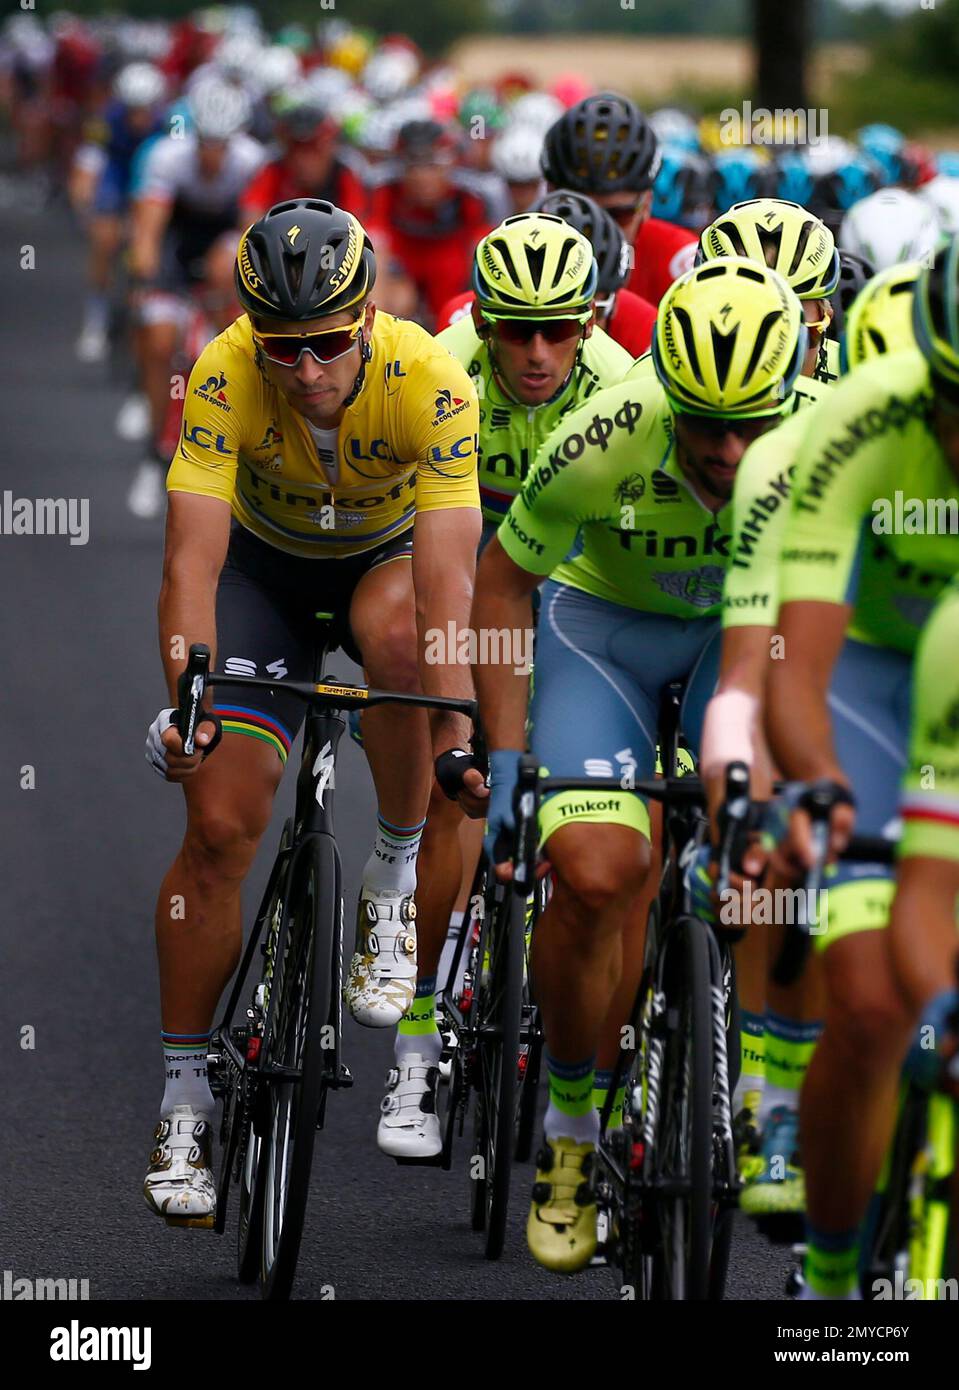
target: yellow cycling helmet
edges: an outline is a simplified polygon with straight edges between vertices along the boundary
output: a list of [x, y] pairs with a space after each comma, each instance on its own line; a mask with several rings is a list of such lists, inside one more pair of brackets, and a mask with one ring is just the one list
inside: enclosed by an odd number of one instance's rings
[[701, 233], [698, 259], [705, 261], [728, 256], [743, 256], [769, 266], [783, 277], [800, 299], [826, 298], [837, 289], [840, 272], [840, 259], [833, 235], [822, 220], [796, 203], [773, 198], [757, 198], [735, 204]]
[[525, 213], [508, 217], [477, 245], [472, 275], [472, 288], [483, 316], [487, 319], [552, 316], [588, 319], [592, 312], [592, 301], [597, 289], [598, 269], [590, 241], [560, 217], [543, 213]]
[[886, 268], [868, 281], [849, 308], [841, 349], [841, 369], [843, 373], [875, 357], [915, 345], [913, 326], [913, 300], [915, 283], [922, 267], [919, 262], [904, 262]]
[[777, 272], [746, 258], [728, 257], [695, 267], [676, 280], [660, 302], [652, 343], [653, 366], [674, 411], [727, 418], [756, 417], [777, 414], [783, 409], [803, 364], [808, 342], [802, 308], [796, 295]]

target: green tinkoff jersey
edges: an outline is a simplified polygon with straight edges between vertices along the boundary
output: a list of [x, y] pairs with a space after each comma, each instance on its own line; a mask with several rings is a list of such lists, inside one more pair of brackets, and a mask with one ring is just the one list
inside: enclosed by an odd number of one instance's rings
[[584, 345], [566, 387], [556, 399], [530, 408], [506, 395], [493, 374], [487, 347], [477, 335], [471, 317], [465, 316], [437, 335], [436, 341], [447, 348], [475, 382], [480, 402], [479, 457], [480, 496], [484, 519], [499, 524], [528, 474], [530, 464], [542, 443], [567, 415], [600, 390], [621, 381], [633, 362], [632, 355], [596, 326]]
[[731, 562], [726, 574], [723, 601], [723, 626], [772, 626], [777, 614], [780, 551], [789, 512], [789, 505], [798, 449], [822, 407], [819, 402], [831, 393], [830, 386], [810, 378], [800, 378], [801, 391], [794, 392], [797, 404], [812, 407], [791, 415], [775, 429], [760, 437], [747, 449], [737, 471], [733, 500], [733, 542]]
[[[908, 766], [902, 789], [901, 810], [904, 826], [900, 854], [959, 861], [959, 658], [959, 582], [954, 580], [943, 592], [919, 640], [913, 678], [913, 711]], [[934, 779], [928, 775], [934, 769]]]
[[918, 350], [906, 350], [861, 366], [840, 381], [815, 411], [798, 451], [791, 509], [783, 533], [779, 601], [817, 601], [855, 605], [847, 635], [856, 640], [912, 653], [920, 632], [945, 583], [959, 570], [959, 480], [948, 464], [932, 428], [932, 401], [927, 364]]
[[[518, 565], [616, 604], [686, 619], [718, 614], [731, 552], [733, 501], [714, 513], [700, 501], [677, 463], [672, 415], [656, 377], [636, 377], [599, 393], [585, 406], [567, 417], [541, 448], [522, 492], [515, 500], [497, 534], [505, 550]], [[793, 410], [815, 401], [825, 388], [802, 377], [790, 403]]]

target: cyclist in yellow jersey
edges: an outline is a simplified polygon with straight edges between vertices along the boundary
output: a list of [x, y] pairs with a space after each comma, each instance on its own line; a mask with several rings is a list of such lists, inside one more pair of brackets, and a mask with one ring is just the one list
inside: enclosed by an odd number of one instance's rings
[[[188, 818], [184, 843], [161, 888], [156, 918], [167, 1082], [145, 1193], [150, 1208], [177, 1224], [211, 1225], [216, 1207], [209, 1148], [213, 1105], [206, 1074], [206, 1048], [214, 1007], [238, 960], [241, 945], [240, 890], [263, 832], [303, 710], [282, 693], [283, 677], [309, 680], [316, 612], [332, 612], [335, 636], [376, 686], [463, 697], [472, 691], [469, 670], [425, 640], [426, 631], [467, 625], [480, 523], [476, 462], [477, 399], [466, 372], [423, 329], [376, 312], [371, 296], [376, 275], [373, 248], [357, 218], [327, 202], [301, 199], [277, 205], [245, 232], [238, 249], [236, 287], [247, 313], [204, 349], [189, 379], [180, 443], [168, 477], [169, 511], [159, 612], [161, 652], [172, 698], [191, 642], [210, 645], [217, 669], [276, 677], [276, 691], [214, 702], [196, 737], [200, 752], [187, 759], [169, 709], [161, 712], [148, 734], [147, 756], [161, 775], [184, 784]], [[371, 1027], [395, 1024], [413, 1000], [416, 974], [415, 893], [421, 837], [420, 905], [429, 908], [429, 862], [441, 863], [456, 840], [456, 810], [441, 796], [425, 830], [433, 758], [469, 735], [461, 719], [371, 711], [363, 729], [378, 800], [378, 827], [360, 892], [356, 948], [345, 993], [356, 1020]], [[185, 917], [170, 912], [178, 900], [189, 905]]]

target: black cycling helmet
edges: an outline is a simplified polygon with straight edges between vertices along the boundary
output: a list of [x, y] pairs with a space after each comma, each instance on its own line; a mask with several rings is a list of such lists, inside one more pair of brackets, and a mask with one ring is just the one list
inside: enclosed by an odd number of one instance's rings
[[565, 189], [559, 189], [545, 195], [535, 202], [530, 211], [556, 215], [586, 237], [591, 244], [598, 268], [597, 295], [605, 297], [621, 289], [630, 278], [631, 270], [625, 236], [620, 228], [607, 212], [586, 195]]
[[303, 198], [276, 204], [246, 230], [239, 242], [235, 272], [235, 284], [239, 300], [248, 313], [263, 318], [303, 320], [335, 313], [361, 304], [374, 286], [376, 270], [373, 248], [367, 233], [354, 215], [325, 200]]
[[844, 330], [846, 314], [861, 290], [869, 280], [873, 278], [875, 271], [870, 262], [863, 257], [839, 248], [840, 269], [838, 285], [831, 298], [834, 314], [827, 331], [826, 336], [839, 341]]
[[397, 133], [395, 149], [397, 155], [401, 160], [414, 162], [425, 161], [435, 154], [451, 155], [457, 149], [457, 141], [455, 133], [437, 121], [430, 119], [416, 119], [404, 122]]
[[658, 171], [660, 160], [658, 141], [651, 125], [637, 106], [626, 97], [608, 92], [586, 97], [564, 113], [546, 132], [541, 160], [543, 176], [555, 187], [595, 195], [624, 190], [642, 191], [651, 187]]

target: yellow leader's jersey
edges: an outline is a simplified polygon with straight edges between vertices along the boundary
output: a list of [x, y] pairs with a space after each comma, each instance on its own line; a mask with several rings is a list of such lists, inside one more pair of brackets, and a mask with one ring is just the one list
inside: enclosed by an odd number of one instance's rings
[[329, 448], [257, 366], [249, 317], [243, 315], [204, 349], [190, 374], [179, 443], [167, 477], [167, 490], [214, 496], [230, 503], [235, 518], [260, 539], [288, 553], [311, 558], [339, 558], [377, 547], [411, 527], [416, 512], [458, 507], [479, 508], [477, 473], [478, 402], [474, 385], [461, 365], [420, 326], [377, 312], [363, 386], [340, 423], [333, 448]]

